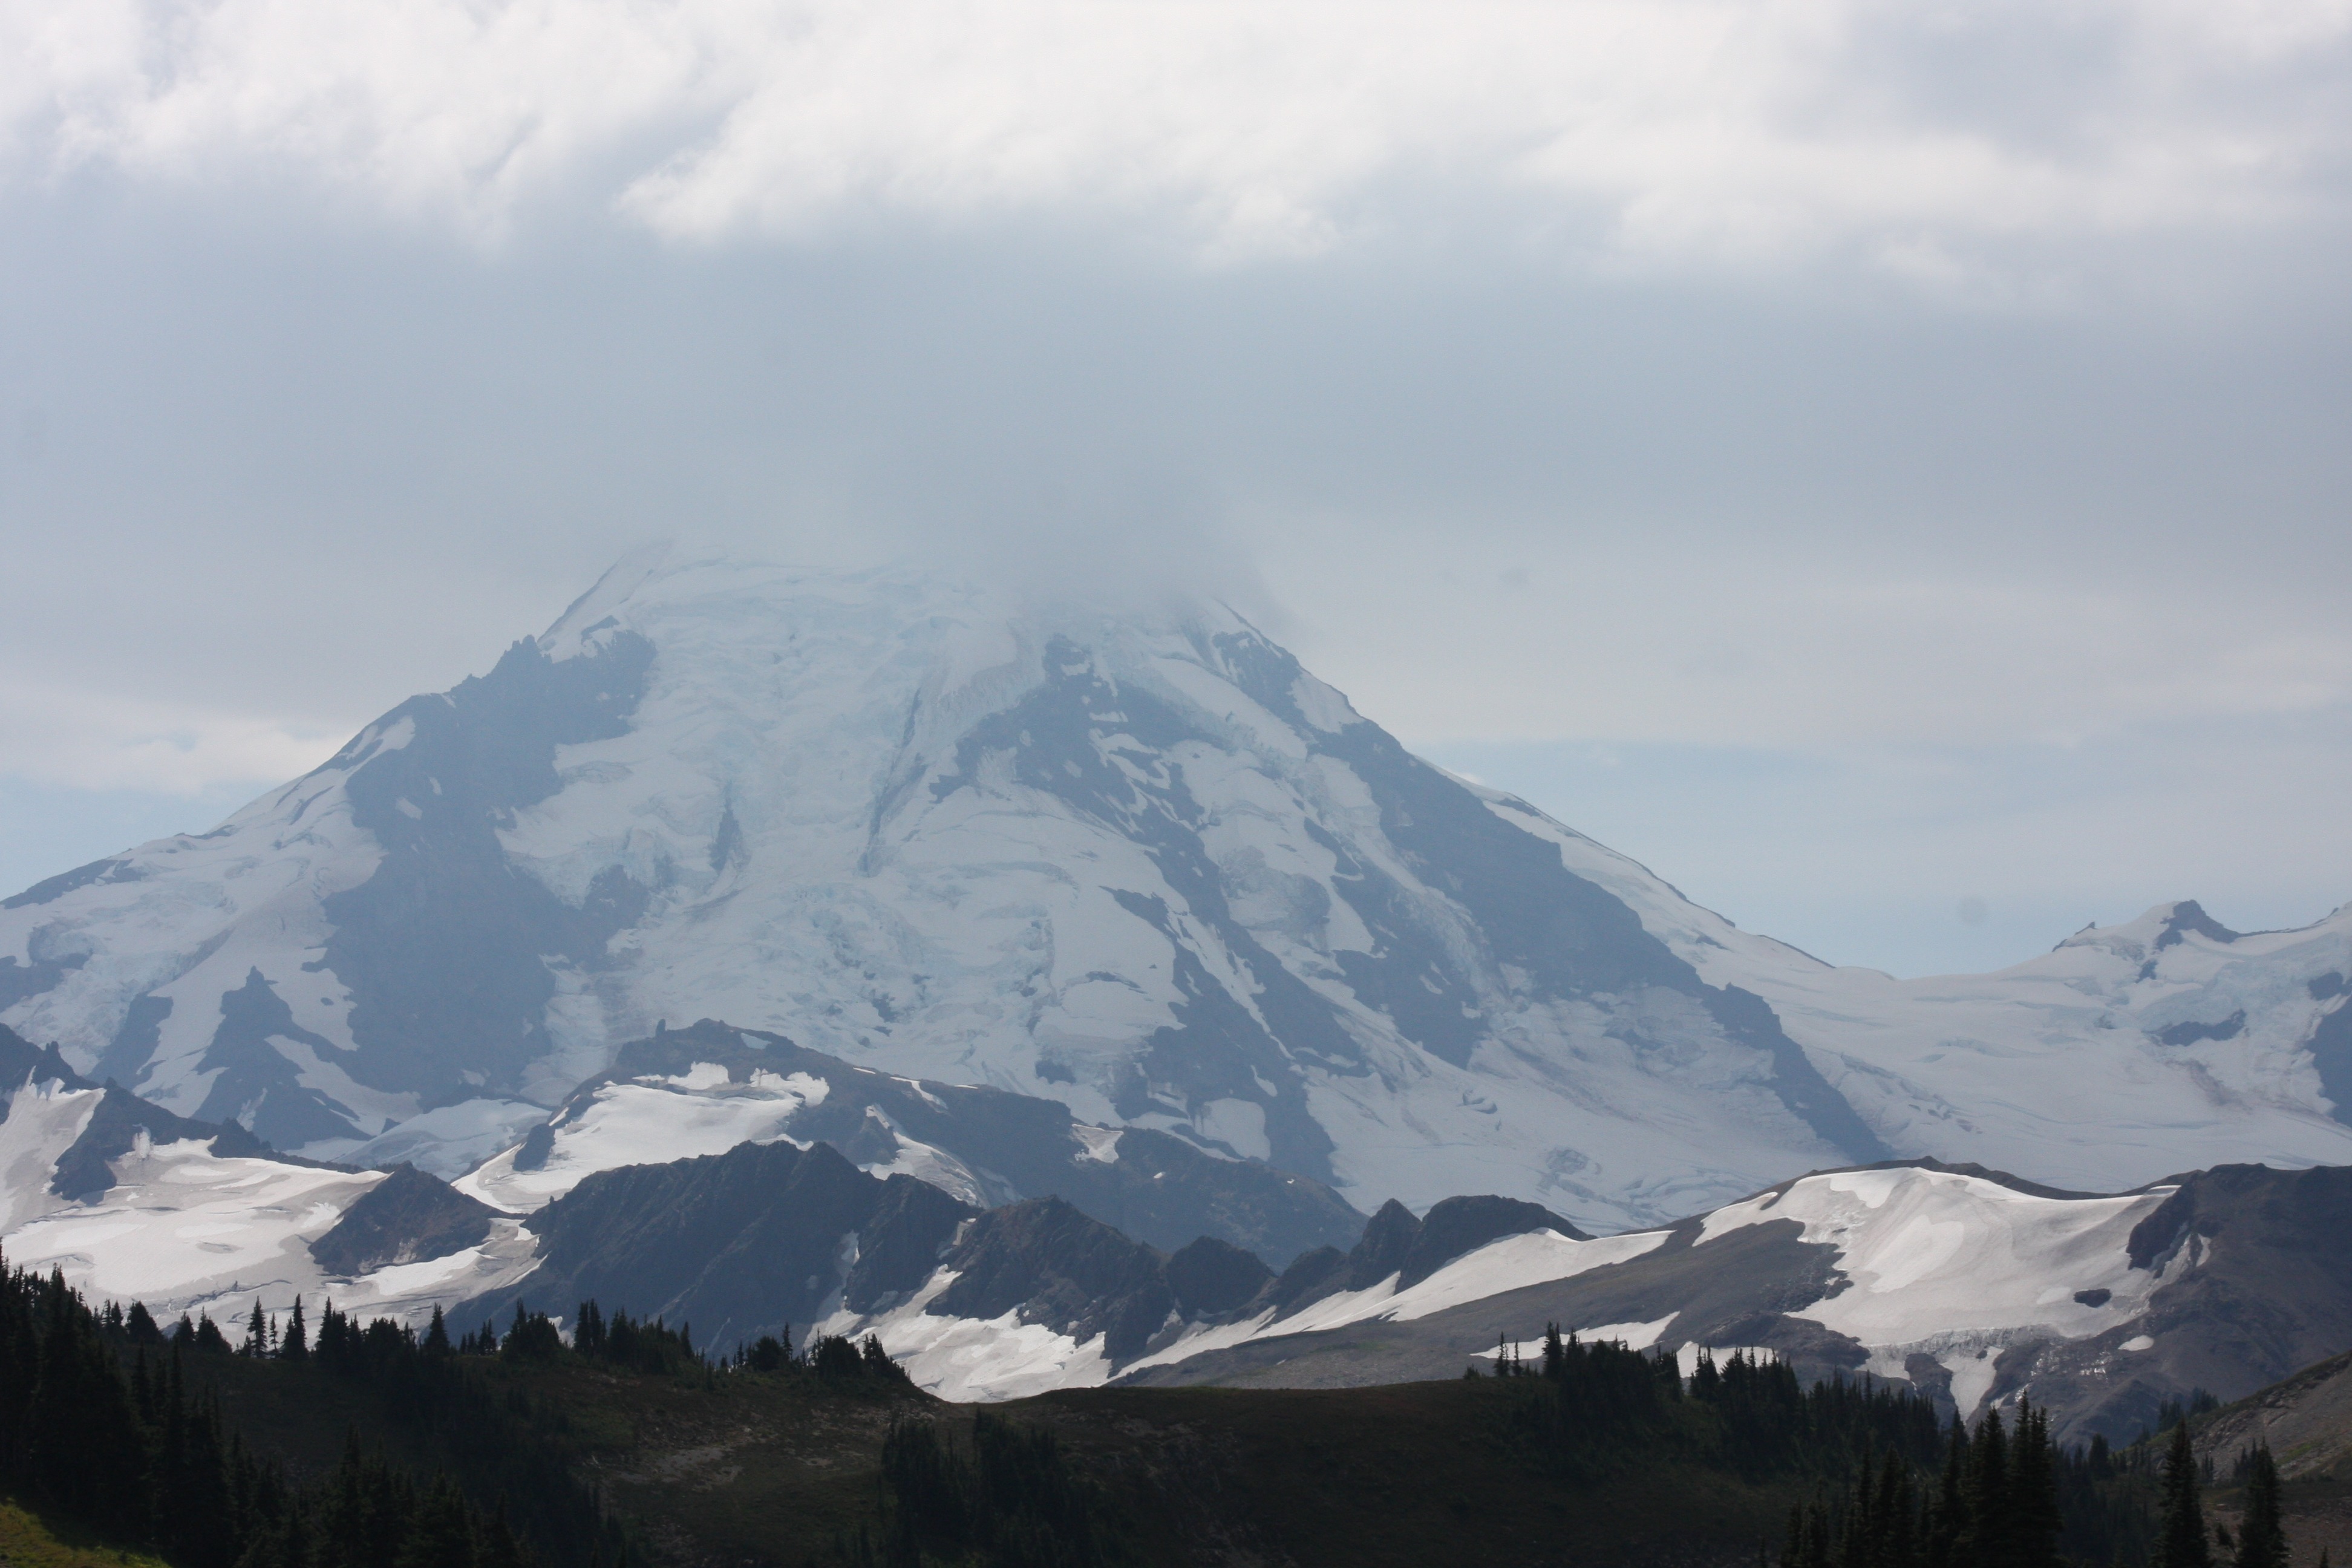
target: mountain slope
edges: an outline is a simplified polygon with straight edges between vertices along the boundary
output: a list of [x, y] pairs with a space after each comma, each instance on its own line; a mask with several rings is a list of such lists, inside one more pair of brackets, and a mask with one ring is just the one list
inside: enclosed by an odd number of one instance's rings
[[798, 1047], [782, 1036], [706, 1020], [622, 1046], [613, 1068], [587, 1082], [523, 1142], [457, 1180], [459, 1189], [509, 1213], [530, 1213], [595, 1172], [698, 1153], [722, 1154], [743, 1142], [826, 1142], [867, 1173], [917, 1176], [977, 1209], [1052, 1194], [1152, 1246], [1171, 1249], [1206, 1234], [1282, 1264], [1310, 1247], [1352, 1241], [1364, 1218], [1323, 1184], [1255, 1162], [1219, 1157], [1165, 1132], [1078, 1123], [1061, 1101], [890, 1075]]
[[775, 1142], [660, 1164], [590, 1173], [521, 1223], [534, 1239], [532, 1264], [490, 1291], [451, 1308], [460, 1323], [501, 1319], [519, 1303], [564, 1319], [583, 1301], [693, 1326], [701, 1342], [724, 1349], [785, 1328], [856, 1337], [877, 1331], [920, 1385], [947, 1398], [992, 1400], [1106, 1382], [1124, 1369], [1178, 1353], [1201, 1331], [1251, 1324], [1347, 1293], [1352, 1300], [1399, 1278], [1440, 1300], [1465, 1293], [1447, 1266], [1505, 1237], [1575, 1232], [1536, 1205], [1492, 1197], [1447, 1199], [1422, 1220], [1392, 1203], [1362, 1226], [1349, 1253], [1326, 1246], [1303, 1254], [1278, 1278], [1255, 1255], [1207, 1236], [1169, 1251], [1136, 1240], [1055, 1195], [980, 1211], [909, 1175], [862, 1173], [831, 1145]]
[[1624, 901], [1654, 933], [1713, 983], [1761, 995], [1839, 1092], [1897, 1150], [2023, 1172], [2058, 1185], [2105, 1190], [2151, 1181], [2167, 1172], [2252, 1159], [2282, 1163], [2344, 1163], [2352, 1118], [2352, 903], [2300, 930], [2240, 933], [2219, 925], [2193, 900], [2160, 906], [2116, 927], [2087, 927], [2043, 955], [1991, 974], [1900, 980], [1875, 971], [1832, 966], [1697, 907], [1644, 868], [1496, 792], [1480, 791], [1490, 807], [1558, 846], [1569, 868]]
[[1453, 1197], [1419, 1216], [1392, 1203], [1369, 1219], [1349, 1249], [1312, 1248], [1277, 1274], [1245, 1252], [1207, 1237], [1171, 1251], [1145, 1245], [1050, 1196], [981, 1212], [906, 1175], [871, 1176], [821, 1142], [804, 1152], [781, 1142], [670, 1163], [595, 1173], [524, 1223], [537, 1239], [537, 1267], [463, 1310], [503, 1314], [518, 1300], [562, 1314], [581, 1299], [691, 1323], [720, 1347], [778, 1327], [880, 1341], [921, 1386], [950, 1399], [997, 1400], [1101, 1384], [1338, 1387], [1454, 1376], [1508, 1338], [1533, 1343], [1548, 1327], [1681, 1354], [1748, 1349], [1791, 1362], [1806, 1378], [1843, 1374], [1907, 1384], [1966, 1415], [2026, 1394], [2073, 1439], [2131, 1436], [2197, 1388], [2234, 1398], [2352, 1342], [2352, 1264], [2341, 1244], [2352, 1208], [2352, 1171], [2227, 1167], [2113, 1197], [2062, 1193], [1988, 1171], [1900, 1163], [1812, 1173], [1664, 1228], [1591, 1238], [1542, 1207], [1496, 1196]]
[[446, 1175], [503, 1151], [663, 1020], [719, 1016], [889, 1074], [1058, 1099], [1081, 1122], [1137, 1128], [1328, 1183], [1360, 1209], [1489, 1191], [1543, 1205], [1591, 1229], [1657, 1223], [1749, 1193], [1789, 1170], [1915, 1152], [1997, 1163], [2071, 1185], [2112, 1188], [2223, 1159], [2352, 1160], [2327, 1085], [2352, 950], [2347, 917], [2291, 938], [2216, 936], [2179, 910], [2166, 932], [2100, 934], [2028, 969], [1944, 988], [1825, 967], [1696, 910], [1651, 876], [1529, 809], [1423, 764], [1239, 618], [1215, 608], [1125, 616], [1021, 605], [918, 574], [813, 576], [765, 566], [642, 559], [617, 567], [543, 637], [515, 645], [488, 674], [389, 712], [316, 773], [257, 801], [211, 834], [163, 841], [37, 885], [0, 908], [0, 1016], [180, 1115], [236, 1121], [277, 1144], [327, 1158], [410, 1161]]
[[158, 1109], [110, 1082], [100, 1088], [65, 1068], [54, 1049], [39, 1052], [0, 1026], [0, 1225], [10, 1266], [62, 1269], [72, 1285], [100, 1300], [143, 1300], [162, 1317], [204, 1312], [226, 1323], [259, 1298], [282, 1310], [298, 1295], [332, 1295], [348, 1307], [421, 1321], [435, 1302], [493, 1287], [528, 1263], [528, 1242], [515, 1223], [408, 1166], [383, 1173], [287, 1157], [268, 1149], [240, 1126], [194, 1122]]
[[1839, 1372], [1907, 1382], [1967, 1413], [2029, 1394], [2069, 1437], [2127, 1437], [2155, 1423], [2160, 1405], [2202, 1388], [2233, 1399], [2352, 1343], [2352, 1265], [2344, 1248], [2352, 1171], [2222, 1167], [2117, 1197], [2063, 1194], [1979, 1170], [1897, 1165], [1813, 1174], [1666, 1229], [1579, 1244], [1538, 1232], [1465, 1253], [1445, 1271], [1461, 1283], [1446, 1297], [1395, 1284], [1189, 1335], [1126, 1372], [1129, 1380], [1321, 1386], [1442, 1374], [1495, 1346], [1497, 1332], [1532, 1341], [1547, 1323], [1646, 1348], [1757, 1347], [1792, 1362], [1810, 1376]]

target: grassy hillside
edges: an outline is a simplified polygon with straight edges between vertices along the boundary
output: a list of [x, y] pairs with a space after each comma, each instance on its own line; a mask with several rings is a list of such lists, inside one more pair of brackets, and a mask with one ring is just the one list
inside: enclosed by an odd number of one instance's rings
[[86, 1531], [47, 1521], [12, 1499], [0, 1499], [0, 1563], [14, 1568], [167, 1568], [161, 1559], [109, 1546]]
[[2197, 1448], [2224, 1483], [2213, 1500], [2213, 1517], [2233, 1531], [2238, 1522], [2239, 1499], [2227, 1482], [2240, 1456], [2254, 1442], [2266, 1442], [2278, 1462], [2284, 1482], [2281, 1501], [2294, 1568], [2315, 1568], [2323, 1550], [2336, 1564], [2352, 1563], [2352, 1354], [2336, 1356], [2200, 1418], [2193, 1426]]

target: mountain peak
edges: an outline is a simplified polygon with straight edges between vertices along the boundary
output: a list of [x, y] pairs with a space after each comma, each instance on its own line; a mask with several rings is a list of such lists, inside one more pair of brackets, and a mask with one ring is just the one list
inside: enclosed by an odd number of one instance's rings
[[[1671, 1219], [1799, 1169], [1921, 1152], [2019, 1168], [2068, 1184], [2128, 1185], [2154, 1155], [2103, 1152], [2005, 1110], [1937, 1046], [1990, 1027], [1974, 1013], [1923, 1028], [1898, 1020], [1958, 1005], [1864, 973], [1829, 970], [1695, 908], [1655, 878], [1532, 809], [1425, 764], [1227, 606], [1171, 601], [1131, 609], [1013, 594], [919, 568], [839, 572], [684, 557], [656, 547], [620, 561], [541, 637], [520, 640], [487, 673], [383, 714], [323, 768], [256, 801], [213, 836], [161, 841], [28, 891], [0, 912], [5, 1017], [181, 1115], [238, 1124], [315, 1157], [396, 1155], [446, 1173], [509, 1146], [664, 1019], [719, 1017], [889, 1075], [1055, 1100], [1088, 1127], [1152, 1130], [1213, 1159], [1260, 1163], [1334, 1186], [1360, 1210], [1489, 1191], [1599, 1231]], [[2021, 1013], [2014, 1057], [2160, 1100], [2240, 1003], [2201, 1012], [2179, 1000], [2145, 1037], [2043, 1012]], [[2248, 1110], [2216, 1123], [2217, 1152], [2314, 1154], [2325, 1128]], [[2200, 952], [2230, 938], [2183, 904], [2166, 918]], [[2168, 1100], [2133, 1126], [2177, 1125]]]

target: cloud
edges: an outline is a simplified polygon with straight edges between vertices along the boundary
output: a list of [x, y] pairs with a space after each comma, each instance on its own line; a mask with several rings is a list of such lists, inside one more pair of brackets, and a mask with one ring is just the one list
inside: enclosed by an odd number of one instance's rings
[[[2091, 584], [2063, 572], [2014, 570], [1974, 540], [1941, 557], [1915, 551], [1906, 563], [1870, 563], [1792, 537], [1665, 536], [1609, 541], [1586, 529], [1496, 540], [1369, 529], [1297, 528], [1265, 542], [1267, 578], [1297, 617], [1301, 655], [1342, 689], [1379, 693], [1379, 716], [1413, 744], [1552, 740], [1772, 748], [2078, 746], [2151, 724], [2311, 715], [2352, 706], [2352, 638], [2319, 604], [2298, 605], [2273, 582], [2111, 574]], [[1445, 626], [1457, 636], [1401, 639], [1391, 627]], [[1498, 579], [1489, 562], [1522, 562]]]
[[16, 679], [0, 691], [1, 777], [35, 784], [97, 791], [138, 791], [179, 797], [203, 796], [223, 785], [271, 784], [306, 772], [330, 757], [344, 737], [297, 732], [275, 718], [173, 702], [142, 700], [115, 692], [61, 689]]
[[[1796, 761], [1774, 858], [1747, 882], [1862, 903], [1884, 890], [1822, 870], [1837, 835], [1856, 865], [1902, 866], [1934, 928], [2015, 942], [2032, 889], [1986, 868], [1996, 838], [2031, 867], [2083, 852], [2053, 920], [2219, 887], [2221, 859], [2299, 901], [2336, 858], [2352, 662], [2341, 605], [2352, 472], [2345, 260], [2352, 135], [2352, 0], [0, 0], [0, 784], [49, 814], [78, 791], [178, 792], [150, 816], [87, 815], [90, 854], [156, 819], [193, 826], [227, 781], [298, 773], [373, 713], [481, 669], [645, 538], [820, 563], [908, 556], [1060, 596], [1227, 595], [1414, 744], [1623, 747], [1627, 801], [1669, 800], [1725, 836], [1672, 858], [1685, 877], [1759, 839], [1752, 778], [1700, 799], [1664, 787], [1688, 758], [1746, 750]], [[2002, 818], [1980, 781], [2048, 769], [2070, 808]], [[1935, 865], [1904, 860], [1919, 808], [1978, 820]], [[2196, 778], [2141, 759], [2228, 744], [2261, 766]], [[1958, 750], [2031, 756], [1946, 790], [1929, 761]], [[26, 807], [8, 827], [49, 871], [68, 849]], [[2213, 855], [2143, 879], [2158, 828]], [[2107, 784], [2142, 773], [2171, 803], [2139, 815]]]
[[2086, 0], [1954, 5], [1896, 0], [351, 0], [327, 7], [292, 0], [9, 0], [0, 13], [0, 125], [20, 183], [92, 169], [195, 184], [262, 175], [312, 183], [354, 204], [496, 237], [546, 205], [584, 201], [677, 241], [811, 234], [891, 214], [948, 223], [1040, 212], [1157, 233], [1212, 260], [1319, 254], [1475, 208], [1602, 266], [1753, 267], [1836, 253], [1937, 289], [1968, 289], [2010, 266], [2005, 250], [2092, 237], [2274, 227], [2338, 205], [2352, 6], [2332, 3]]

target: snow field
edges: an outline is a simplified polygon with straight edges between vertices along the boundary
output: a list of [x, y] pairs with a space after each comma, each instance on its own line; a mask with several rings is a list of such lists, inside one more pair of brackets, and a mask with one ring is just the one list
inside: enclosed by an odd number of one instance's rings
[[[2169, 1187], [2114, 1198], [2045, 1198], [1965, 1174], [1905, 1168], [1818, 1174], [1707, 1215], [1695, 1247], [1750, 1226], [1789, 1219], [1801, 1226], [1801, 1240], [1836, 1247], [1839, 1269], [1853, 1285], [1794, 1313], [1861, 1342], [1872, 1352], [1864, 1369], [1879, 1376], [1905, 1377], [1910, 1354], [1929, 1354], [1952, 1373], [1955, 1398], [1969, 1411], [1990, 1387], [2000, 1349], [2034, 1338], [2089, 1338], [2137, 1317], [2168, 1275], [2131, 1268], [2126, 1247], [2133, 1228], [2177, 1189]], [[2077, 1293], [2105, 1291], [2108, 1296], [2095, 1308], [2076, 1299]]]
[[1104, 1335], [1082, 1343], [1045, 1325], [1021, 1322], [1017, 1310], [991, 1320], [951, 1318], [929, 1313], [929, 1305], [956, 1280], [957, 1271], [941, 1268], [906, 1304], [869, 1319], [841, 1311], [814, 1326], [813, 1332], [858, 1337], [874, 1333], [917, 1385], [940, 1398], [959, 1402], [989, 1402], [1020, 1398], [1060, 1388], [1097, 1386], [1107, 1381], [1114, 1370], [1102, 1349]]
[[19, 1227], [6, 1240], [12, 1266], [61, 1269], [69, 1282], [98, 1300], [142, 1301], [161, 1319], [206, 1312], [230, 1331], [257, 1298], [271, 1311], [283, 1311], [300, 1294], [315, 1311], [325, 1298], [363, 1317], [383, 1315], [420, 1323], [433, 1307], [501, 1284], [529, 1270], [533, 1242], [511, 1221], [500, 1221], [487, 1242], [447, 1258], [388, 1268], [354, 1279], [331, 1277], [311, 1258], [307, 1245], [332, 1227], [350, 1205], [383, 1179], [383, 1173], [324, 1170], [258, 1159], [215, 1156], [201, 1141], [156, 1145], [142, 1142], [114, 1163], [118, 1184], [96, 1204], [62, 1206]]
[[54, 1079], [45, 1085], [30, 1081], [17, 1088], [7, 1104], [5, 1121], [0, 1121], [0, 1235], [6, 1235], [21, 1223], [65, 1203], [48, 1191], [58, 1160], [82, 1134], [103, 1098], [102, 1089], [68, 1090]]
[[509, 1149], [452, 1184], [457, 1189], [509, 1214], [526, 1214], [567, 1193], [592, 1173], [625, 1166], [719, 1154], [745, 1142], [765, 1143], [782, 1140], [793, 1119], [807, 1107], [822, 1103], [830, 1086], [805, 1072], [786, 1077], [756, 1069], [745, 1084], [730, 1084], [725, 1067], [702, 1062], [682, 1076], [644, 1078], [604, 1085], [553, 1129], [553, 1143], [541, 1169], [516, 1169], [520, 1147]]

